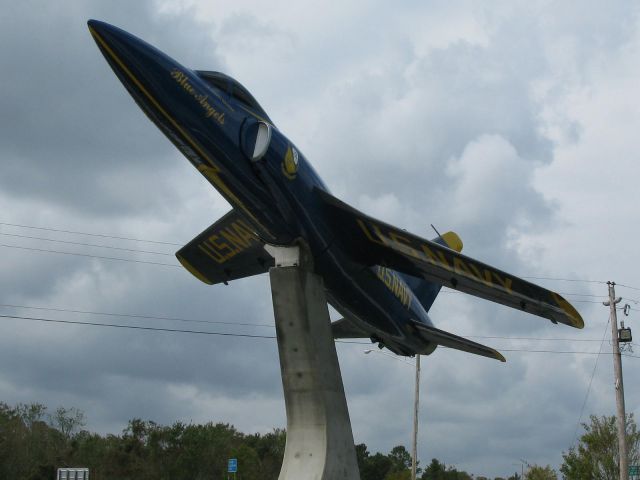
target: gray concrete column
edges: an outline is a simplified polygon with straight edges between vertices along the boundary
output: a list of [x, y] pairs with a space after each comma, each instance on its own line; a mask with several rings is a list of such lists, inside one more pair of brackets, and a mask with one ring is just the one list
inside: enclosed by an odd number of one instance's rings
[[337, 355], [331, 329], [325, 292], [322, 279], [308, 270], [305, 261], [299, 261], [297, 266], [277, 266], [270, 269], [270, 277], [287, 418], [287, 438], [284, 458], [279, 480], [360, 480], [351, 427]]

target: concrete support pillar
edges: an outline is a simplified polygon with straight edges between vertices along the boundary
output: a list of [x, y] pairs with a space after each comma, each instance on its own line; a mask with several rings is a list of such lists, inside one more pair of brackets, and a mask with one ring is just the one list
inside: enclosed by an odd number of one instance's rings
[[[287, 437], [284, 459], [278, 480], [360, 480], [351, 427], [337, 355], [331, 329], [324, 287], [320, 277], [312, 273], [308, 261], [300, 257], [298, 262], [289, 261], [288, 266], [277, 266], [270, 269], [270, 277], [287, 419]], [[276, 266], [282, 264], [276, 256]], [[308, 258], [301, 247], [302, 257]], [[291, 259], [291, 249], [287, 258]]]

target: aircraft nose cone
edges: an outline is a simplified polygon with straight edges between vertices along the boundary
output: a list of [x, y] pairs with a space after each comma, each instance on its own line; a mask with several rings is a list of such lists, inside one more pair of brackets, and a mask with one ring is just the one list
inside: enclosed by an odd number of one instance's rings
[[88, 20], [88, 27], [98, 46], [117, 74], [126, 76], [130, 82], [135, 78], [143, 82], [176, 66], [176, 62], [149, 44], [125, 31], [107, 23], [95, 20]]
[[164, 129], [164, 126], [184, 137], [188, 127], [202, 131], [202, 126], [197, 125], [204, 117], [208, 126], [214, 125], [219, 128], [225, 124], [224, 106], [207, 91], [207, 87], [196, 74], [156, 48], [131, 34], [115, 26], [96, 20], [88, 20], [88, 27], [101, 52], [123, 84], [151, 119]]
[[114, 26], [104, 22], [92, 19], [87, 22], [90, 32], [101, 49], [105, 49], [106, 48], [120, 51], [124, 48], [131, 48], [135, 43], [135, 41], [140, 42], [142, 40], [137, 39], [128, 33]]
[[95, 32], [103, 36], [105, 35], [106, 31], [114, 29], [114, 27], [104, 22], [94, 19], [90, 19], [87, 23], [88, 27], [92, 33]]

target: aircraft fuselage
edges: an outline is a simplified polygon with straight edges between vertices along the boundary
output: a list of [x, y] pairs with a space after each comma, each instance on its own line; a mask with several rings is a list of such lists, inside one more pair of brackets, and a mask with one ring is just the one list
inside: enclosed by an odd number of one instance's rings
[[[97, 21], [89, 21], [89, 27], [99, 47], [119, 78], [144, 112], [248, 223], [266, 244], [289, 245], [301, 238], [307, 243], [314, 257], [315, 271], [323, 277], [330, 303], [344, 315], [358, 322], [358, 326], [374, 339], [399, 354], [430, 353], [436, 347], [413, 335], [408, 326], [409, 318], [432, 326], [427, 313], [408, 286], [395, 271], [379, 266], [365, 266], [353, 260], [337, 241], [317, 194], [318, 190], [328, 191], [327, 187], [301, 152], [285, 135], [280, 132], [265, 114], [233, 95], [231, 84], [224, 85], [224, 79], [215, 82], [208, 80], [206, 75], [192, 71], [143, 41], [116, 27]], [[267, 125], [269, 130], [268, 149], [258, 160], [251, 159], [253, 145], [246, 146], [246, 137], [254, 133], [258, 124]], [[233, 251], [233, 244], [218, 244], [222, 256]]]

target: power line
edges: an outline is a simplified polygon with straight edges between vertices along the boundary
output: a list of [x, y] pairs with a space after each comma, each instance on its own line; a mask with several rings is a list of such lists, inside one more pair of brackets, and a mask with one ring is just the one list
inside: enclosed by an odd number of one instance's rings
[[[603, 354], [599, 352], [579, 351], [571, 351], [541, 350], [537, 350], [515, 349], [507, 349], [501, 348], [500, 351], [505, 352], [517, 352], [536, 353], [540, 353], [563, 354], [572, 354], [595, 355], [600, 355]], [[628, 355], [632, 357], [634, 356]]]
[[590, 297], [597, 298], [609, 298], [605, 295], [589, 294], [579, 293], [561, 292], [557, 292], [563, 295], [578, 296]]
[[[0, 315], [0, 318], [15, 319], [29, 321], [63, 324], [81, 325], [112, 328], [133, 329], [143, 331], [155, 331], [169, 333], [179, 333], [198, 334], [214, 336], [239, 337], [248, 338], [271, 339], [275, 339], [276, 336], [246, 334], [219, 332], [179, 329], [174, 329], [158, 327], [150, 327], [135, 325], [104, 323], [51, 319], [35, 317], [28, 317], [8, 315]], [[501, 351], [508, 352], [537, 353], [562, 354], [571, 354], [600, 355], [606, 353], [582, 351], [535, 350], [521, 349], [501, 349]], [[339, 340], [336, 342], [365, 345], [369, 343], [353, 341]], [[624, 356], [632, 358], [640, 358], [640, 356], [626, 354]]]
[[[129, 237], [78, 231], [59, 229], [48, 227], [43, 227], [5, 222], [0, 222], [0, 225], [23, 228], [71, 234], [123, 240], [150, 243], [182, 247], [183, 244], [178, 243]], [[522, 276], [519, 278], [530, 280], [545, 280], [586, 283], [606, 284], [606, 281], [585, 279], [574, 279], [549, 277]], [[616, 284], [620, 286], [640, 291], [640, 288], [621, 284]], [[592, 296], [587, 294], [565, 294], [563, 295], [569, 295]], [[56, 253], [69, 253], [67, 252], [53, 252]], [[105, 247], [103, 248], [117, 248], [115, 247]], [[147, 253], [157, 253], [155, 252], [144, 252]], [[603, 297], [598, 295], [593, 297]]]
[[[604, 296], [600, 295], [582, 294], [578, 294], [562, 292], [555, 292], [561, 295], [567, 295], [565, 296], [574, 295], [578, 295], [596, 298], [607, 298]], [[569, 299], [573, 302], [578, 303], [587, 303], [600, 304], [603, 302], [601, 301], [589, 300], [585, 300]], [[445, 289], [447, 290], [441, 290], [440, 294], [441, 293], [452, 294], [461, 294], [466, 295], [466, 293], [461, 291], [455, 290]], [[523, 278], [525, 277], [520, 277]]]
[[170, 264], [159, 262], [147, 261], [132, 259], [127, 259], [116, 257], [111, 257], [80, 253], [59, 251], [55, 250], [30, 247], [18, 246], [14, 245], [0, 244], [0, 247], [21, 249], [22, 250], [61, 254], [65, 255], [78, 256], [101, 259], [120, 261], [144, 264], [182, 268], [181, 265], [175, 264]]
[[[577, 435], [580, 424], [584, 411], [589, 396], [593, 381], [599, 361], [600, 355], [598, 355], [595, 362], [589, 382], [587, 391], [584, 398], [579, 416], [574, 434], [572, 445], [575, 445], [577, 439]], [[609, 319], [605, 327], [601, 341], [599, 351], [601, 353], [605, 338], [608, 330], [609, 324], [611, 320], [611, 316], [609, 316]]]
[[[182, 265], [133, 259], [129, 259], [117, 257], [113, 257], [89, 254], [73, 252], [68, 252], [49, 249], [2, 244], [0, 242], [0, 247], [8, 248], [12, 248], [30, 251], [34, 251], [44, 253], [51, 253], [74, 256], [79, 256], [87, 258], [92, 258], [117, 261], [160, 266], [165, 266], [178, 268], [182, 268]], [[580, 300], [571, 299], [572, 302], [579, 303], [590, 303], [597, 304], [601, 303], [600, 301]], [[135, 251], [145, 253], [160, 253], [154, 252], [146, 252], [138, 250], [123, 249], [116, 247], [109, 247], [107, 246], [103, 248], [111, 248], [123, 250]], [[443, 290], [442, 293], [449, 293], [462, 294], [463, 292], [452, 290]], [[76, 242], [72, 242], [60, 241], [64, 243], [78, 243]], [[565, 293], [559, 292], [560, 294], [567, 295], [572, 295]], [[162, 254], [164, 255], [173, 256], [169, 254]], [[588, 294], [581, 294], [586, 296]]]
[[52, 242], [91, 247], [102, 248], [124, 251], [130, 252], [150, 254], [168, 256], [172, 257], [175, 255], [168, 253], [158, 252], [112, 246], [87, 243], [70, 241], [23, 235], [18, 234], [4, 233], [0, 232], [0, 235], [21, 238]]
[[[55, 307], [32, 306], [13, 304], [0, 304], [0, 307], [21, 309], [25, 309], [91, 315], [116, 317], [123, 318], [132, 318], [193, 323], [219, 324], [224, 325], [231, 325], [275, 328], [274, 324], [247, 323], [245, 322], [231, 322], [197, 319], [189, 319], [178, 317], [163, 316], [140, 313], [123, 313], [107, 312], [83, 310], [67, 308]], [[577, 342], [602, 342], [599, 339], [565, 338], [553, 338], [531, 337], [495, 336], [472, 335], [461, 334], [461, 336], [469, 338], [532, 341], [554, 341]]]
[[631, 286], [623, 284], [618, 283], [614, 284], [617, 286], [626, 288], [638, 291], [640, 291], [640, 288], [638, 287]]
[[177, 243], [153, 240], [149, 240], [129, 237], [118, 236], [103, 234], [75, 231], [51, 228], [9, 223], [5, 222], [0, 222], [0, 225], [31, 229], [64, 233], [97, 237], [108, 238], [149, 243], [158, 244], [177, 246], [184, 246]]
[[467, 338], [495, 339], [519, 340], [530, 341], [530, 340], [537, 341], [556, 341], [579, 342], [600, 342], [600, 339], [592, 339], [570, 338], [550, 338], [528, 337], [497, 336], [490, 336], [468, 335], [460, 335]]
[[210, 320], [192, 319], [188, 319], [177, 317], [157, 316], [145, 314], [130, 314], [106, 312], [102, 312], [60, 308], [50, 307], [42, 307], [8, 304], [0, 304], [0, 307], [6, 307], [13, 308], [60, 312], [102, 316], [107, 316], [125, 318], [133, 318], [157, 320], [191, 323], [198, 323], [245, 326], [266, 327], [274, 328], [274, 324], [242, 323], [244, 322], [229, 322]]
[[147, 331], [156, 331], [174, 333], [182, 333], [197, 334], [219, 336], [242, 337], [250, 338], [275, 339], [275, 336], [245, 334], [218, 332], [192, 330], [180, 329], [174, 329], [158, 327], [148, 327], [144, 326], [106, 323], [50, 319], [34, 317], [28, 317], [5, 315], [0, 315], [0, 318], [19, 319], [29, 321], [48, 322], [62, 324], [84, 325], [115, 328], [132, 329]]
[[[581, 293], [569, 292], [565, 292], [559, 291], [558, 294], [570, 296], [577, 296], [597, 298], [609, 298], [605, 295], [591, 294]], [[457, 290], [452, 289], [449, 287], [442, 285], [446, 289], [440, 292], [445, 293], [464, 294], [464, 292]], [[523, 276], [519, 278], [524, 278]], [[599, 301], [595, 303], [600, 303]]]
[[574, 303], [586, 303], [597, 304], [601, 304], [602, 302], [602, 301], [584, 300], [569, 299]]
[[519, 277], [523, 279], [542, 280], [564, 281], [568, 282], [589, 283], [606, 284], [606, 281], [597, 280], [577, 279], [558, 278], [550, 277], [545, 277], [525, 276]]

